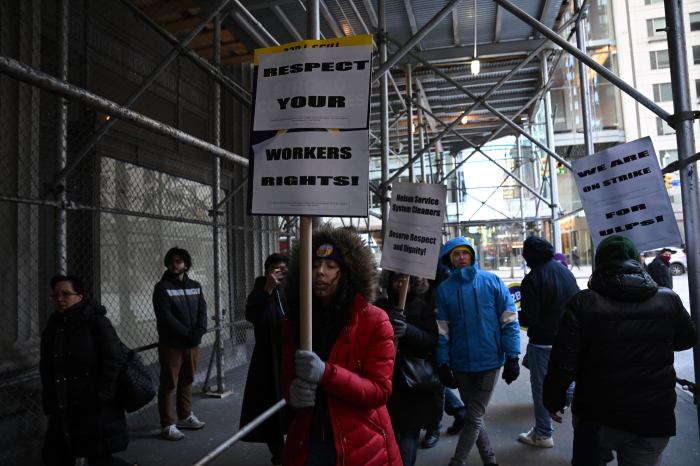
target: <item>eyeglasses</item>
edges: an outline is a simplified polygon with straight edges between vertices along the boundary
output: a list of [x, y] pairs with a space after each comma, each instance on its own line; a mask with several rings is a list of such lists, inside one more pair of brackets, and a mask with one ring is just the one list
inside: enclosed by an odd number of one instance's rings
[[58, 292], [50, 295], [49, 297], [53, 299], [56, 299], [60, 297], [64, 298], [68, 298], [69, 296], [78, 295], [81, 293], [64, 291], [60, 291]]

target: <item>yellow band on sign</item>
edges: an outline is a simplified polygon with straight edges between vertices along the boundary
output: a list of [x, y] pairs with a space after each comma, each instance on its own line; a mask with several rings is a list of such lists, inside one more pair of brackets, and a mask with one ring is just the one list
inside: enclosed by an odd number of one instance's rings
[[315, 40], [308, 40], [298, 41], [272, 47], [255, 49], [254, 54], [254, 64], [257, 65], [259, 57], [263, 55], [299, 50], [310, 48], [330, 48], [337, 47], [360, 46], [364, 45], [371, 47], [373, 42], [373, 35], [360, 35], [338, 38]]

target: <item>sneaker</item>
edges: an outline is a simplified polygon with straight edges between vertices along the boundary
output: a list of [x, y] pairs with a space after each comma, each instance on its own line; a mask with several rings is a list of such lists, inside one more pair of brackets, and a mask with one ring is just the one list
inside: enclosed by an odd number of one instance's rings
[[184, 429], [195, 430], [203, 428], [205, 426], [205, 422], [200, 421], [192, 412], [186, 419], [182, 419], [178, 420], [177, 424], [176, 424], [178, 428]]
[[163, 428], [161, 432], [161, 437], [165, 439], [175, 441], [180, 440], [186, 436], [174, 425], [170, 425]]
[[541, 448], [554, 448], [553, 440], [551, 436], [542, 436], [536, 435], [533, 428], [529, 432], [525, 433], [521, 433], [518, 438], [518, 441], [525, 444]]
[[455, 417], [452, 425], [447, 429], [447, 433], [450, 435], [455, 435], [459, 433], [462, 429], [465, 423], [465, 421], [464, 417], [460, 417], [458, 416], [456, 417]]
[[434, 447], [440, 439], [440, 431], [438, 430], [430, 431], [432, 430], [427, 430], [424, 438], [420, 446], [424, 449], [428, 449]]

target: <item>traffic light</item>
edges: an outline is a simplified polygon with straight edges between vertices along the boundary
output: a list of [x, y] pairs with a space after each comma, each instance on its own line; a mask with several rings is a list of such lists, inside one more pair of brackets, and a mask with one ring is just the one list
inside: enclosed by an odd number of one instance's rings
[[672, 188], [672, 179], [670, 174], [664, 174], [664, 183], [667, 190]]
[[556, 165], [556, 169], [557, 175], [563, 175], [565, 172], [565, 168], [561, 161], [557, 161]]

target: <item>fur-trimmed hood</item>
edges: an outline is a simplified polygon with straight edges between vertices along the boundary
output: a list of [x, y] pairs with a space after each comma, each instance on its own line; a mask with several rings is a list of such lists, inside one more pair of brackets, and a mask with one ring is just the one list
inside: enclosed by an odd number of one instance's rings
[[[319, 246], [325, 243], [332, 243], [341, 255], [343, 259], [342, 271], [349, 279], [354, 289], [369, 302], [373, 302], [377, 293], [376, 265], [372, 253], [355, 230], [348, 228], [334, 228], [323, 226], [313, 233], [312, 244], [312, 253], [313, 255]], [[298, 243], [292, 251], [290, 269], [285, 284], [285, 293], [289, 306], [298, 307], [300, 278], [299, 265], [299, 248]]]

